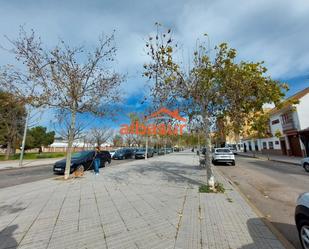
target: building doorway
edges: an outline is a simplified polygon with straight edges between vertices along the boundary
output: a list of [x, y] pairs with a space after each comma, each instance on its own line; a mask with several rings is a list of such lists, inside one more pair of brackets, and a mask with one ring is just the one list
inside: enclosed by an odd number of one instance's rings
[[288, 136], [289, 143], [291, 152], [291, 156], [301, 157], [303, 156], [302, 153], [300, 145], [300, 143], [298, 135], [290, 135], [292, 136]]
[[304, 145], [305, 149], [306, 156], [308, 156], [309, 158], [309, 128], [305, 130], [299, 132], [300, 136], [300, 138], [302, 141]]
[[280, 140], [280, 142], [281, 150], [283, 155], [287, 155], [287, 151], [286, 144], [285, 140]]
[[258, 145], [258, 141], [256, 139], [255, 144], [255, 151], [259, 151]]

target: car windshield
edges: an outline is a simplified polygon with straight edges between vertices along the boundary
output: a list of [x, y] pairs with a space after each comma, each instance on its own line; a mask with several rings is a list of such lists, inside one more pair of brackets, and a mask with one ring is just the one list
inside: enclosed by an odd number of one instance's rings
[[87, 151], [83, 151], [81, 152], [77, 152], [72, 155], [72, 158], [81, 158], [86, 156], [90, 154], [92, 152]]
[[219, 153], [231, 153], [230, 149], [216, 149], [216, 152]]

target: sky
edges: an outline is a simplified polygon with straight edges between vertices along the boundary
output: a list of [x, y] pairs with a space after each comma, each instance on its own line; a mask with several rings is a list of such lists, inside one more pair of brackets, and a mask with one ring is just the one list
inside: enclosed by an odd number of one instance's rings
[[[289, 83], [290, 89], [288, 96], [302, 89], [309, 86], [309, 0], [303, 0], [233, 0], [204, 0], [200, 1], [180, 0], [169, 1], [165, 0], [154, 0], [150, 1], [140, 0], [84, 0], [55, 0], [51, 1], [43, 0], [12, 0], [8, 1], [0, 0], [0, 45], [4, 47], [10, 46], [4, 36], [12, 38], [17, 37], [20, 24], [24, 25], [26, 29], [34, 29], [41, 37], [42, 41], [47, 48], [56, 45], [61, 38], [68, 43], [76, 46], [83, 45], [90, 50], [94, 47], [100, 34], [109, 34], [116, 29], [117, 58], [114, 66], [115, 70], [126, 75], [126, 79], [122, 87], [124, 98], [123, 106], [129, 111], [143, 111], [141, 103], [144, 95], [148, 94], [147, 80], [142, 77], [143, 64], [148, 60], [144, 50], [146, 37], [155, 30], [154, 23], [159, 22], [172, 29], [175, 38], [182, 48], [184, 57], [192, 53], [197, 40], [202, 38], [204, 33], [209, 34], [211, 47], [222, 42], [226, 42], [238, 51], [239, 59], [249, 61], [264, 61], [271, 77]], [[99, 126], [103, 124], [115, 127], [128, 120], [123, 112], [116, 120], [92, 119], [90, 126]], [[0, 50], [0, 65], [11, 64], [15, 63], [13, 55], [4, 50]], [[54, 121], [52, 111], [45, 109], [39, 123], [50, 127]], [[89, 119], [86, 115], [80, 119]]]

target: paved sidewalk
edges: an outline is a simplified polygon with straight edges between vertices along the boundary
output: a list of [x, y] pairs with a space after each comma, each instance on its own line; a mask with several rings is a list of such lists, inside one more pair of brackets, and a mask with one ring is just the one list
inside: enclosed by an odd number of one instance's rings
[[[28, 167], [39, 166], [50, 165], [55, 163], [55, 162], [60, 160], [64, 158], [47, 158], [45, 159], [41, 159], [27, 160], [23, 160], [23, 163], [22, 168]], [[21, 168], [19, 165], [19, 160], [9, 160], [5, 161], [0, 161], [0, 170], [3, 169], [17, 168]]]
[[241, 156], [253, 157], [261, 159], [268, 160], [285, 163], [297, 165], [301, 165], [300, 161], [301, 161], [302, 158], [300, 157], [293, 157], [281, 155], [269, 155], [263, 154], [259, 152], [256, 153], [252, 152], [238, 152], [237, 154]]
[[194, 154], [181, 152], [146, 160], [138, 160], [115, 166], [104, 168], [99, 176], [95, 176], [88, 171], [85, 177], [67, 181], [57, 180], [47, 180], [0, 189], [0, 248], [20, 248], [24, 249], [43, 248], [106, 248], [110, 249], [157, 248], [167, 249], [171, 248], [248, 249], [279, 249], [284, 248], [281, 244], [231, 185], [218, 175], [219, 180], [224, 183], [227, 190], [225, 194], [198, 194], [198, 187], [205, 178], [205, 170], [201, 170], [197, 165], [198, 159]]

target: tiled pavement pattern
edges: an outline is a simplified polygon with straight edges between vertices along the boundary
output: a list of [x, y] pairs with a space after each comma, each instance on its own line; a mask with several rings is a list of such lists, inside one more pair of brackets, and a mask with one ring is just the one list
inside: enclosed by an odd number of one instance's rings
[[205, 177], [205, 170], [201, 170], [197, 165], [197, 158], [191, 153], [174, 153], [170, 155], [152, 158], [147, 161], [143, 160], [138, 160], [115, 166], [110, 166], [102, 170], [100, 176], [95, 176], [89, 171], [84, 177], [67, 181], [59, 180], [46, 180], [0, 189], [0, 249], [9, 248], [31, 249], [36, 248], [95, 248], [124, 249], [143, 248], [147, 249], [154, 248], [167, 249], [171, 248], [250, 249], [283, 248], [281, 244], [228, 182], [218, 176], [228, 190], [225, 194], [198, 194], [198, 186]]

